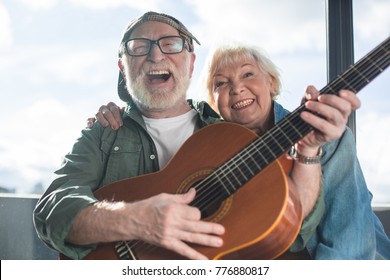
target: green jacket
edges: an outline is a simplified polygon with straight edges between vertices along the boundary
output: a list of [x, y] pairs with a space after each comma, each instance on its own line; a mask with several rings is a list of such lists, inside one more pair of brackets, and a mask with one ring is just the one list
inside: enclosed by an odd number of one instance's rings
[[[123, 179], [154, 172], [159, 170], [157, 151], [153, 141], [147, 132], [142, 118], [135, 106], [128, 104], [123, 117], [123, 125], [118, 131], [113, 131], [110, 127], [104, 128], [97, 122], [91, 129], [84, 129], [69, 154], [67, 154], [60, 169], [55, 172], [56, 176], [54, 180], [40, 199], [34, 211], [34, 224], [39, 237], [44, 242], [50, 247], [74, 259], [83, 259], [96, 245], [80, 246], [66, 243], [65, 239], [78, 212], [85, 207], [98, 201], [93, 194], [98, 188], [113, 182]], [[305, 220], [299, 236], [293, 246], [297, 250], [302, 249], [313, 233], [320, 220], [323, 212], [321, 207], [316, 207], [312, 214]], [[188, 100], [192, 108], [198, 111], [197, 129], [213, 123], [220, 122], [221, 118], [207, 103]], [[322, 198], [316, 203], [321, 205]]]

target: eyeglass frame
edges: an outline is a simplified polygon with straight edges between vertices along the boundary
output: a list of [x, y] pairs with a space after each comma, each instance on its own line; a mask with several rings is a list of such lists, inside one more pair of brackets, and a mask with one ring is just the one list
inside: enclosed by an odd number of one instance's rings
[[[176, 54], [180, 53], [185, 49], [183, 48], [187, 48], [186, 41], [184, 37], [183, 36], [175, 35], [171, 35], [167, 36], [163, 36], [156, 40], [152, 40], [147, 38], [132, 38], [124, 42], [124, 47], [126, 51], [126, 52], [129, 56], [136, 57], [146, 56], [149, 55], [152, 49], [153, 44], [157, 45], [160, 51], [164, 54]], [[160, 40], [162, 39], [169, 38], [173, 38], [171, 37], [180, 38], [182, 41], [182, 47], [180, 51], [176, 52], [164, 52], [161, 47], [160, 44]], [[129, 50], [128, 49], [128, 42], [136, 40], [141, 40], [139, 39], [144, 40], [149, 42], [149, 51], [144, 54], [140, 55], [134, 54], [130, 54]]]

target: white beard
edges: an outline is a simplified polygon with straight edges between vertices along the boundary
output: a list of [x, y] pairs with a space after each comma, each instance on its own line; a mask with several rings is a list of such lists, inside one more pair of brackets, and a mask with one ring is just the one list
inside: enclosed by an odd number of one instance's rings
[[156, 110], [163, 110], [171, 108], [177, 104], [181, 100], [185, 100], [188, 88], [191, 80], [189, 71], [190, 71], [189, 65], [190, 59], [188, 58], [185, 62], [186, 66], [184, 67], [185, 71], [184, 73], [178, 73], [177, 69], [173, 69], [169, 64], [168, 67], [171, 73], [171, 77], [175, 82], [174, 88], [170, 90], [166, 89], [158, 89], [152, 90], [147, 88], [143, 82], [144, 75], [148, 71], [142, 71], [142, 73], [131, 79], [131, 83], [126, 82], [129, 89], [129, 92], [135, 102], [140, 106], [147, 109]]

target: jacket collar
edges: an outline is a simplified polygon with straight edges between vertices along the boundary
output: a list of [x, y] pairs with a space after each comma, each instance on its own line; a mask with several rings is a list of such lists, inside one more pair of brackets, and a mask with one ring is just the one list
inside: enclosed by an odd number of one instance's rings
[[[204, 101], [199, 101], [188, 99], [187, 102], [192, 109], [196, 110], [199, 114], [200, 120], [204, 123], [200, 126], [222, 120], [218, 113], [214, 111], [208, 103]], [[125, 119], [129, 118], [136, 122], [145, 128], [145, 125], [141, 114], [139, 110], [135, 104], [132, 100], [128, 100], [127, 105], [124, 111], [123, 118]]]

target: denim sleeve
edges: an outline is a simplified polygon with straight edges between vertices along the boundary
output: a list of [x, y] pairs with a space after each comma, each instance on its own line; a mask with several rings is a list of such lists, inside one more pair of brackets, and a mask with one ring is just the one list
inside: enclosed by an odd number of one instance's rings
[[371, 203], [372, 196], [368, 190], [366, 184], [360, 165], [357, 158], [356, 147], [352, 132], [347, 128], [343, 135], [338, 141], [330, 142], [324, 146], [324, 152], [322, 160], [323, 176], [323, 188], [326, 212], [316, 231], [316, 233], [309, 242], [307, 248], [312, 257], [316, 259], [373, 259], [375, 256], [375, 231]]
[[316, 229], [321, 220], [321, 219], [324, 214], [325, 210], [325, 206], [323, 193], [322, 188], [320, 194], [317, 200], [315, 205], [310, 214], [304, 219], [299, 233], [296, 239], [292, 245], [288, 250], [293, 253], [301, 251], [305, 248], [308, 242], [315, 232]]
[[39, 237], [44, 242], [50, 247], [74, 259], [80, 259], [86, 256], [95, 246], [77, 246], [65, 242], [66, 237], [78, 212], [85, 207], [97, 201], [92, 192], [98, 187], [103, 172], [104, 164], [104, 156], [101, 151], [100, 146], [100, 132], [97, 128], [93, 130], [84, 130], [81, 137], [76, 141], [71, 152], [66, 155], [61, 168], [55, 172], [56, 177], [38, 202], [34, 211], [34, 224]]

